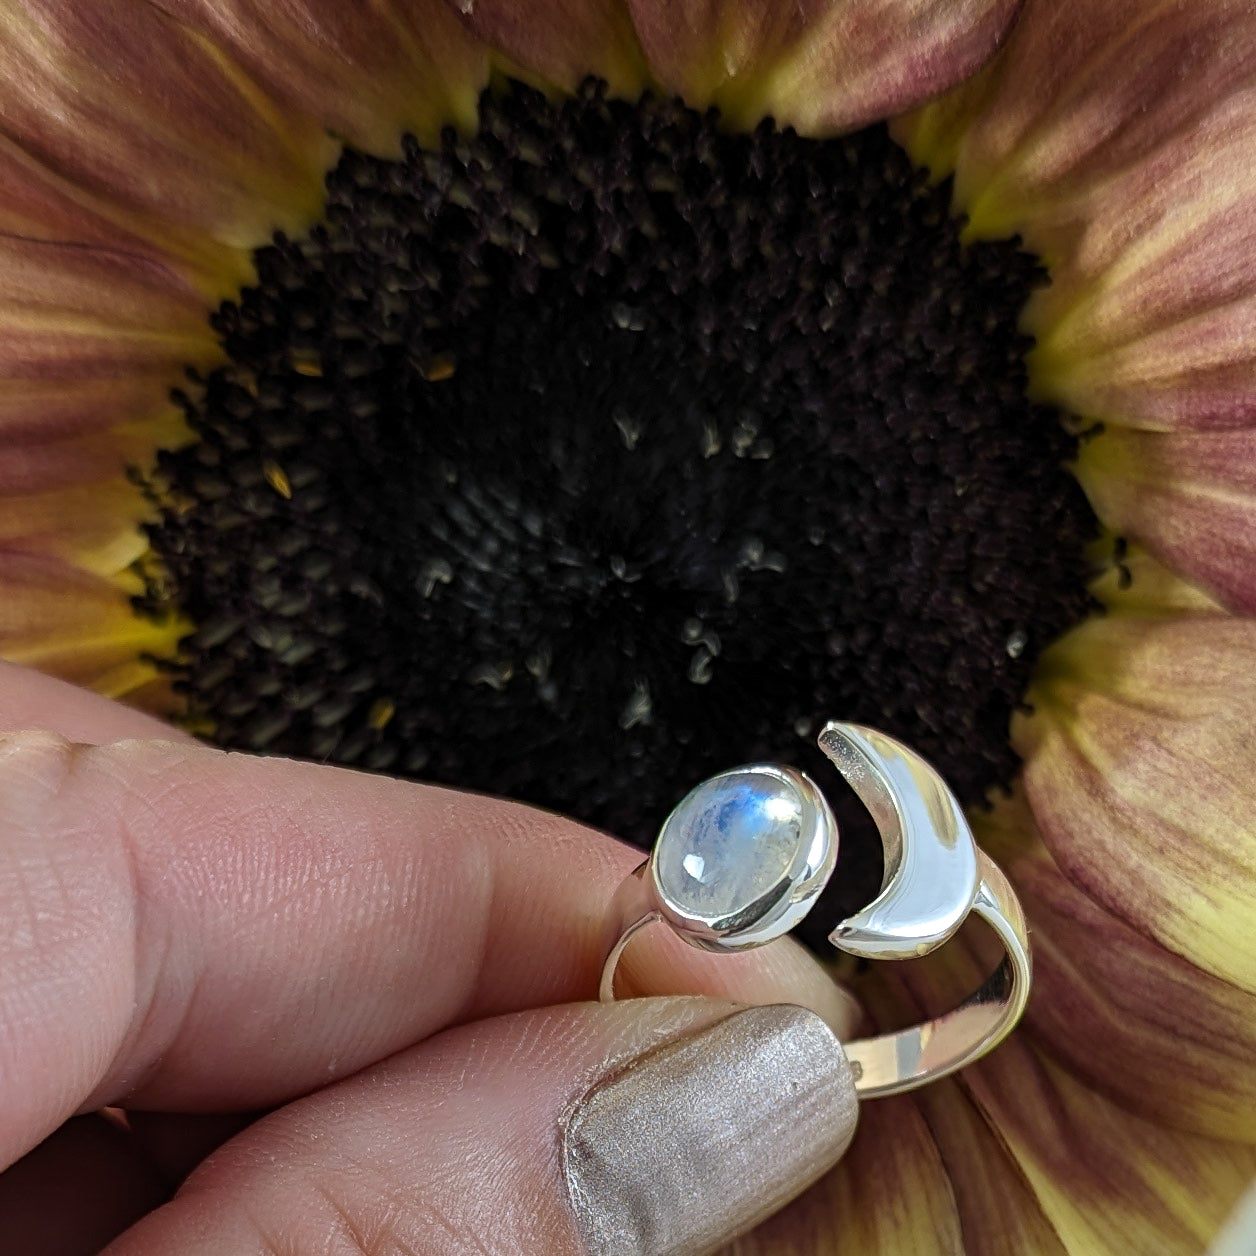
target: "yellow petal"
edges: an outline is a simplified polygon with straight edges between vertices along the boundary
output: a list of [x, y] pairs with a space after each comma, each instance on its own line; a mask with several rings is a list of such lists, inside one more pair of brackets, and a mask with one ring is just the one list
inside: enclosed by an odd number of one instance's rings
[[1159, 562], [1144, 546], [1109, 533], [1090, 547], [1089, 558], [1092, 569], [1097, 573], [1090, 583], [1090, 591], [1101, 605], [1116, 613], [1146, 616], [1176, 616], [1183, 613], [1226, 614], [1226, 609], [1219, 601], [1175, 571]]
[[127, 590], [121, 580], [98, 577], [51, 557], [0, 551], [0, 583], [6, 594], [0, 602], [0, 655], [13, 662], [22, 663], [93, 688], [107, 696], [120, 697], [146, 687], [161, 692], [161, 670], [150, 660], [153, 655], [168, 656], [185, 627], [174, 622], [153, 623], [134, 614], [128, 595], [142, 593], [142, 583], [135, 578]]
[[1206, 588], [1231, 609], [1246, 611], [1256, 608], [1256, 433], [1241, 429], [1196, 432], [1164, 433], [1111, 429], [1084, 445], [1076, 471], [1095, 509], [1110, 527], [1140, 541], [1159, 558]]
[[0, 653], [117, 695], [143, 689], [165, 706], [169, 687], [143, 653], [170, 654], [179, 630], [138, 620], [128, 600], [141, 586], [127, 569], [144, 555], [146, 546], [139, 526], [146, 507], [139, 490], [125, 479], [128, 466], [148, 466], [156, 449], [181, 442], [187, 431], [167, 395], [187, 362], [209, 363], [219, 354], [205, 317], [203, 296], [181, 268], [151, 250], [130, 251], [18, 237], [0, 237], [0, 562]]
[[808, 0], [784, 5], [775, 0], [627, 0], [652, 73], [666, 89], [697, 107], [716, 104], [734, 126], [751, 128], [766, 114], [809, 134], [847, 130], [905, 110], [964, 79], [992, 54], [1021, 5], [1019, 0]]
[[5, 608], [0, 638], [3, 653], [113, 694], [140, 691], [164, 703], [170, 690], [144, 653], [170, 654], [180, 628], [137, 620], [129, 601], [140, 585], [128, 567], [144, 557], [143, 498], [125, 475], [186, 435], [168, 395], [189, 365], [205, 368], [220, 356], [207, 313], [251, 274], [249, 251], [279, 227], [301, 228], [322, 201], [322, 174], [338, 148], [327, 128], [394, 148], [406, 126], [431, 136], [448, 121], [468, 121], [487, 74], [487, 58], [439, 0], [347, 10], [313, 0], [203, 6], [193, 0], [162, 7], [119, 0], [90, 4], [40, 0], [0, 11], [0, 179], [0, 547]]
[[1034, 993], [1026, 1023], [1036, 1042], [1092, 1088], [1156, 1123], [1226, 1139], [1256, 1142], [1256, 997], [1198, 968], [1103, 908], [1063, 875], [1039, 838], [1025, 802], [1019, 795], [974, 820], [980, 844], [1001, 864], [1018, 888], [1030, 925], [1034, 955]]
[[821, 1252], [825, 1256], [873, 1256], [880, 1253], [909, 1253], [913, 1256], [962, 1256], [965, 1252], [950, 1184], [930, 1131], [911, 1098], [896, 1098], [863, 1105], [857, 1136], [842, 1162], [783, 1212], [721, 1252], [721, 1256], [791, 1256]]
[[488, 78], [488, 54], [443, 0], [375, 0], [347, 5], [343, 0], [166, 0], [163, 8], [225, 50], [287, 108], [363, 148], [380, 153], [392, 153], [407, 130], [429, 144], [450, 123], [469, 129], [475, 126], [477, 99]]
[[[81, 482], [32, 493], [0, 492], [0, 550], [56, 556], [88, 571], [106, 575], [124, 571], [146, 555], [148, 547], [140, 527], [152, 511], [134, 484], [115, 472], [102, 472]], [[146, 454], [151, 451], [153, 436], [146, 433], [139, 441]], [[113, 455], [126, 452], [122, 443], [108, 446]], [[81, 456], [81, 450], [70, 447], [70, 461]], [[44, 636], [56, 631], [55, 622], [44, 627]], [[84, 468], [81, 460], [74, 469]]]
[[1219, 979], [1249, 993], [1256, 992], [1256, 774], [1256, 622], [1209, 615], [1173, 618], [1112, 615], [1087, 621], [1046, 651], [1030, 699], [1035, 713], [1016, 722], [1013, 740], [1025, 759], [1024, 786], [1040, 831], [1064, 875], [1113, 915]]

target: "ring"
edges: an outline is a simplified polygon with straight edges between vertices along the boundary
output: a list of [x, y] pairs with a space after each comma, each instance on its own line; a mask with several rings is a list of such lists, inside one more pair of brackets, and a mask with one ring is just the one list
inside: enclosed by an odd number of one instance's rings
[[[977, 990], [951, 1011], [910, 1028], [844, 1044], [861, 1097], [886, 1096], [910, 1090], [962, 1068], [995, 1047], [1015, 1027], [1027, 1001], [1033, 971], [1023, 910], [1003, 871], [977, 847], [959, 804], [937, 771], [914, 751], [879, 730], [833, 721], [818, 736], [819, 747], [841, 772], [873, 817], [885, 851], [885, 872], [880, 893], [867, 907], [835, 925], [828, 940], [843, 953], [872, 960], [901, 960], [926, 955], [951, 938], [972, 911], [992, 926], [1006, 951], [1003, 960]], [[665, 819], [651, 855], [618, 887], [610, 908], [599, 998], [612, 1001], [615, 970], [628, 941], [643, 927], [660, 920], [693, 946], [715, 952], [740, 951], [781, 937], [808, 913], [837, 865], [838, 829], [828, 801], [807, 775], [790, 767], [756, 763], [721, 773], [695, 787]]]

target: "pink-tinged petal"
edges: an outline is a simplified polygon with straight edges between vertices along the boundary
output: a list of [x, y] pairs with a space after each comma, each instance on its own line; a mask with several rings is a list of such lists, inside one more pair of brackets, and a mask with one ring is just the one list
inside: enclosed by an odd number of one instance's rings
[[1250, 159], [1256, 140], [1256, 10], [1245, 0], [1100, 0], [1082, 5], [1029, 0], [1002, 54], [990, 69], [956, 92], [897, 124], [897, 133], [917, 158], [956, 174], [956, 196], [977, 235], [1020, 234], [1049, 264], [1053, 284], [1030, 304], [1025, 322], [1040, 342], [1031, 364], [1034, 383], [1046, 396], [1086, 416], [1153, 429], [1209, 428], [1251, 424], [1256, 409], [1256, 169]]
[[148, 547], [140, 527], [151, 511], [140, 492], [124, 476], [116, 474], [112, 477], [30, 495], [9, 496], [0, 489], [0, 551], [53, 555], [89, 571], [103, 573], [122, 571], [143, 557]]
[[44, 440], [19, 439], [0, 442], [0, 509], [6, 500], [34, 497], [45, 493], [124, 479], [127, 469], [149, 467], [156, 450], [183, 443], [188, 436], [180, 415], [169, 413], [163, 417], [144, 422]]
[[488, 53], [442, 0], [373, 0], [350, 4], [340, 0], [163, 0], [162, 8], [208, 36], [278, 100], [354, 144], [380, 153], [395, 150], [407, 130], [430, 143], [447, 123], [473, 128], [478, 96], [488, 79]]
[[885, 1099], [863, 1106], [857, 1137], [841, 1163], [787, 1208], [748, 1235], [722, 1250], [720, 1256], [798, 1256], [803, 1253], [822, 1253], [826, 1256], [870, 1256], [881, 1253], [909, 1253], [913, 1256], [963, 1256], [964, 1250], [950, 1184], [930, 1131], [910, 1098]]
[[150, 4], [126, 0], [97, 0], [89, 5], [65, 0], [36, 0], [0, 9], [0, 131], [50, 171], [109, 204], [206, 233], [227, 244], [247, 248], [267, 238], [276, 226], [299, 227], [319, 208], [323, 172], [334, 155], [334, 144], [314, 122], [285, 114], [219, 47]]
[[966, 78], [992, 55], [1018, 11], [1022, 0], [806, 0], [784, 5], [774, 0], [627, 0], [652, 74], [666, 89], [698, 107], [717, 105], [734, 125], [748, 128], [767, 115], [808, 134], [848, 130], [909, 108]]
[[153, 254], [121, 252], [53, 242], [0, 236], [0, 441], [32, 440], [40, 442], [71, 434], [102, 429], [121, 421], [137, 421], [169, 410], [168, 390], [181, 380], [183, 364], [211, 362], [219, 353], [207, 320], [205, 297], [179, 270]]
[[1227, 608], [1215, 598], [1157, 560], [1143, 545], [1110, 535], [1092, 544], [1089, 557], [1096, 573], [1088, 588], [1099, 603], [1112, 612], [1145, 616], [1193, 614], [1229, 614]]
[[139, 489], [126, 479], [125, 468], [150, 466], [155, 449], [179, 443], [186, 435], [180, 416], [172, 413], [156, 420], [44, 441], [0, 443], [0, 655], [162, 714], [175, 714], [183, 703], [173, 691], [170, 674], [152, 661], [172, 658], [189, 626], [171, 617], [154, 624], [137, 613], [131, 600], [146, 591], [144, 574], [153, 570], [141, 525], [150, 511]]
[[37, 161], [17, 144], [0, 134], [0, 236], [34, 241], [87, 247], [143, 259], [146, 266], [162, 266], [208, 296], [223, 296], [237, 288], [248, 268], [243, 254], [197, 233], [180, 231], [171, 225], [103, 201]]
[[1241, 991], [1256, 993], [1256, 694], [1256, 621], [1207, 615], [1176, 618], [1112, 615], [1094, 618], [1060, 639], [1043, 657], [1029, 698], [1035, 712], [1015, 723], [1012, 740], [1024, 758], [1024, 788], [1040, 832], [1062, 873], [1092, 900], [1136, 931]]
[[1161, 560], [1211, 592], [1227, 606], [1240, 611], [1256, 610], [1256, 430], [1232, 429], [1204, 432], [1160, 433], [1111, 428], [1085, 446], [1076, 471], [1096, 511], [1109, 527], [1140, 541]]
[[1250, 161], [1256, 149], [1256, 103], [1242, 99], [1217, 110], [1126, 171], [1111, 177], [1083, 204], [1040, 214], [1033, 231], [1052, 258], [1052, 285], [1039, 293], [1027, 311], [1026, 324], [1039, 341], [1029, 363], [1036, 385], [1075, 412], [1152, 430], [1252, 426], [1256, 419], [1256, 175]]
[[964, 1256], [1006, 1256], [1010, 1253], [1025, 1253], [1034, 1256], [1069, 1256], [1012, 1157], [959, 1084], [950, 1078], [920, 1090], [913, 1098], [922, 1113], [937, 1146], [950, 1181], [961, 1225]]
[[931, 165], [954, 164], [960, 201], [984, 229], [1006, 231], [1032, 215], [1040, 204], [1095, 195], [1096, 185], [1147, 160], [1179, 133], [1206, 125], [1210, 116], [1231, 111], [1249, 87], [1256, 60], [1253, 11], [1247, 0], [1098, 0], [1085, 4], [1061, 4], [1056, 0], [1027, 0], [1001, 54], [989, 71], [899, 124], [899, 135]]
[[469, 29], [507, 61], [506, 72], [525, 74], [540, 83], [572, 91], [590, 74], [605, 79], [614, 93], [634, 97], [648, 82], [644, 58], [623, 0], [464, 0], [445, 0], [465, 22]]
[[[1216, 1234], [1256, 1170], [1256, 1146], [1189, 1133], [1134, 1113], [1084, 1083], [1042, 1049], [1030, 1025], [1019, 1028], [983, 1060], [959, 1073], [955, 1084], [1000, 1147], [1055, 1239], [1047, 1248], [1078, 1256], [1154, 1253], [1158, 1256], [1196, 1256]], [[976, 923], [935, 956], [916, 965], [892, 965], [885, 981], [903, 987], [908, 1020], [950, 1005], [981, 982], [992, 956], [989, 933]], [[966, 1160], [956, 1152], [949, 1123], [959, 1111], [924, 1094], [918, 1099], [929, 1118], [961, 1202], [989, 1191], [989, 1160]], [[1001, 1251], [1038, 1251], [1009, 1242]]]
[[1256, 1147], [1182, 1132], [1134, 1114], [1094, 1092], [1054, 1062], [1029, 1048], [1027, 1035], [1010, 1040], [963, 1076], [962, 1083], [972, 1102], [1007, 1149], [1065, 1252], [1086, 1256], [1096, 1253], [1154, 1253], [1158, 1256], [1196, 1256], [1216, 1234], [1256, 1169]]
[[1026, 1022], [1035, 1040], [1086, 1083], [1131, 1111], [1158, 1123], [1226, 1139], [1256, 1143], [1256, 996], [1205, 972], [1110, 913], [1065, 877], [1040, 840], [1023, 797], [1001, 802], [991, 814], [977, 817], [978, 840], [1015, 882], [1028, 917], [1034, 950], [1034, 994]]
[[47, 441], [19, 440], [7, 443], [0, 435], [0, 549], [59, 555], [97, 573], [110, 575], [131, 565], [146, 549], [139, 525], [152, 513], [140, 491], [126, 476], [127, 468], [148, 468], [157, 450], [177, 446], [188, 438], [181, 416], [171, 413], [156, 420]]
[[111, 579], [95, 576], [51, 557], [0, 550], [0, 585], [6, 593], [0, 601], [0, 656], [90, 687], [108, 696], [117, 697], [147, 689], [151, 697], [162, 690], [160, 669], [148, 659], [152, 656], [168, 656], [184, 627], [174, 622], [153, 623], [135, 614], [129, 598], [142, 592], [140, 582], [121, 576]]

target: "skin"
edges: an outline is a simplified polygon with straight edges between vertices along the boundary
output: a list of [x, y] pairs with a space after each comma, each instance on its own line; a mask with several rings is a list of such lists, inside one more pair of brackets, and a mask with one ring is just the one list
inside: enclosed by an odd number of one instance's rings
[[789, 939], [743, 956], [708, 957], [650, 929], [625, 956], [625, 993], [652, 996], [606, 1006], [590, 1001], [600, 964], [604, 904], [641, 854], [573, 822], [512, 803], [336, 769], [211, 751], [146, 717], [37, 674], [0, 664], [0, 737], [0, 1167], [0, 1234], [27, 1256], [247, 1253], [499, 1253], [574, 1256], [579, 1250], [559, 1175], [560, 1120], [589, 1085], [642, 1051], [720, 1020], [738, 1004], [791, 1002], [813, 1007], [847, 1038], [856, 1016], [851, 1000]]

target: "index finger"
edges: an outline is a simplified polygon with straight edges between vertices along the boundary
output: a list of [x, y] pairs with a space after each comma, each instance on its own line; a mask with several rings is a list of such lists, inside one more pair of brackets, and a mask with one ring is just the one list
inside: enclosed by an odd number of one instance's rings
[[[14, 734], [0, 745], [0, 1123], [0, 1161], [10, 1161], [74, 1111], [110, 1103], [186, 1109], [243, 1109], [275, 1103], [355, 1071], [453, 1022], [586, 997], [595, 991], [604, 904], [641, 854], [567, 820], [517, 804], [315, 765], [229, 754], [189, 744], [136, 741], [85, 747], [49, 734]], [[722, 994], [743, 1001], [795, 1001], [840, 1021], [847, 1005], [820, 968], [794, 946], [776, 944], [754, 955], [713, 959], [681, 948], [651, 952], [644, 983], [654, 989]]]
[[99, 695], [52, 676], [0, 659], [0, 731], [38, 728], [56, 732], [73, 741], [93, 744], [130, 738], [150, 737], [171, 740], [192, 740], [189, 736], [155, 717], [117, 702], [105, 700]]

